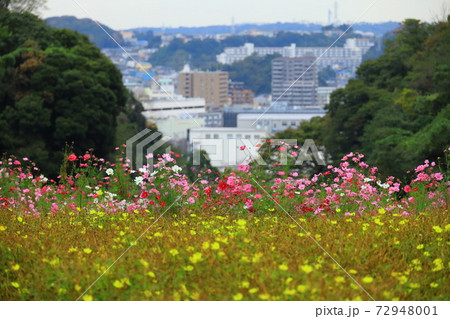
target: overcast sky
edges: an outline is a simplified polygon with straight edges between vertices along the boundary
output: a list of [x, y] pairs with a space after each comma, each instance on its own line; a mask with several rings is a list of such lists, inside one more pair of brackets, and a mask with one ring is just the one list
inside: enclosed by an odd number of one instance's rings
[[[45, 18], [53, 16], [72, 15], [79, 18], [90, 17], [114, 29], [124, 29], [136, 27], [154, 27], [201, 26], [222, 24], [230, 25], [233, 17], [236, 24], [250, 22], [255, 23], [288, 22], [314, 22], [327, 23], [328, 17], [328, 10], [332, 9], [334, 17], [334, 0], [194, 0], [47, 0], [48, 10], [42, 11], [41, 15]], [[348, 23], [357, 20], [370, 22], [401, 21], [407, 18], [414, 18], [433, 22], [436, 16], [442, 16], [444, 6], [448, 12], [450, 5], [450, 0], [338, 0], [338, 17], [339, 21]], [[78, 2], [85, 10], [79, 9]]]

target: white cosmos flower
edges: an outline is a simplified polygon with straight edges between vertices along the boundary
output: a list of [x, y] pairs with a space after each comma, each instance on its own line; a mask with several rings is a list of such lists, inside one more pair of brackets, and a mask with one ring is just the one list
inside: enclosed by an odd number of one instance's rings
[[134, 181], [136, 184], [136, 185], [140, 186], [142, 185], [144, 181], [142, 176], [139, 176], [135, 178]]
[[172, 170], [176, 173], [177, 173], [183, 169], [177, 165], [174, 165], [172, 168]]
[[114, 174], [114, 170], [112, 168], [108, 168], [106, 171], [106, 174], [110, 176]]

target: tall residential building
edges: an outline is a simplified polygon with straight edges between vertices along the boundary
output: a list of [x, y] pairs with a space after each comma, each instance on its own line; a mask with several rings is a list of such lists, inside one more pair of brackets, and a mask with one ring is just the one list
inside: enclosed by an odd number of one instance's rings
[[183, 71], [178, 74], [178, 93], [187, 98], [198, 97], [204, 98], [207, 106], [222, 106], [228, 103], [228, 72], [223, 72], [219, 71], [211, 72]]
[[272, 60], [272, 102], [287, 102], [290, 107], [304, 107], [317, 106], [318, 71], [314, 56], [308, 56], [304, 57], [287, 58], [281, 57]]

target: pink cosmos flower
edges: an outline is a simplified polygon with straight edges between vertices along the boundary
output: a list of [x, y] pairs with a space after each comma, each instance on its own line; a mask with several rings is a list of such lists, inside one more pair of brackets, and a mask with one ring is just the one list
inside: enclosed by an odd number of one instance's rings
[[66, 158], [70, 161], [76, 161], [77, 160], [77, 156], [76, 155], [72, 153], [73, 154], [71, 154]]

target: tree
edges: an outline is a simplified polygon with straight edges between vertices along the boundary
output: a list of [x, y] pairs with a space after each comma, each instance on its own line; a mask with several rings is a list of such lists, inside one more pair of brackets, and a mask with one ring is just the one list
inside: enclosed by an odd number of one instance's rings
[[[114, 148], [118, 115], [122, 112], [128, 113], [128, 119], [137, 119], [136, 114], [125, 108], [127, 94], [122, 82], [122, 74], [86, 37], [68, 29], [63, 30], [50, 28], [41, 20], [27, 12], [21, 13], [2, 11], [0, 15], [0, 23], [11, 36], [6, 37], [6, 41], [0, 41], [0, 152], [29, 157], [36, 161], [46, 174], [56, 174], [62, 155], [62, 149], [66, 143], [74, 142], [74, 151], [81, 154], [93, 147], [98, 156], [107, 157]], [[0, 28], [0, 40], [3, 33]]]
[[39, 11], [46, 8], [46, 6], [47, 0], [0, 0], [0, 9], [2, 8], [21, 13], [27, 11], [31, 13], [39, 13]]

